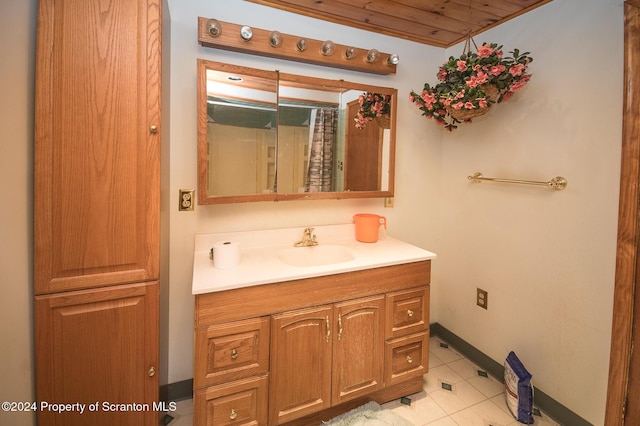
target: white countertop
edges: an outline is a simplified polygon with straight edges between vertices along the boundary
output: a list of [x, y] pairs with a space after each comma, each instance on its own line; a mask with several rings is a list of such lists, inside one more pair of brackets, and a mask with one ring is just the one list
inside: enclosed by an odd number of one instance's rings
[[[335, 274], [433, 259], [437, 256], [431, 252], [388, 236], [382, 227], [377, 243], [363, 243], [355, 240], [355, 224], [315, 226], [313, 230], [319, 244], [344, 246], [354, 256], [352, 260], [336, 263], [314, 266], [292, 266], [282, 261], [278, 254], [293, 247], [294, 243], [302, 239], [304, 227], [281, 229], [195, 235], [192, 294], [202, 294], [264, 284]], [[239, 244], [240, 250], [240, 260], [238, 265], [229, 269], [221, 269], [215, 268], [209, 256], [209, 252], [214, 243], [228, 241]], [[300, 247], [293, 250], [304, 250], [308, 247]]]

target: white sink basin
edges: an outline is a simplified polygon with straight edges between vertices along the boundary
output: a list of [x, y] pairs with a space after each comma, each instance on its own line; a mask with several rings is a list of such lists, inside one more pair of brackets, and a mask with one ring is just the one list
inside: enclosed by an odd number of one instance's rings
[[282, 250], [278, 254], [278, 258], [283, 262], [291, 266], [305, 267], [306, 266], [317, 266], [341, 263], [350, 261], [355, 259], [354, 253], [345, 246], [337, 245], [316, 245], [318, 246], [300, 247], [293, 247]]

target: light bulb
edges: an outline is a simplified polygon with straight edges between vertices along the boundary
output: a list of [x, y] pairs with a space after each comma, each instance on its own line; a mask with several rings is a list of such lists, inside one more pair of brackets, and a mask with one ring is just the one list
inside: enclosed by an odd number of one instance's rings
[[307, 47], [307, 43], [306, 39], [302, 38], [300, 38], [296, 44], [297, 49], [302, 52], [303, 51], [305, 51]]
[[253, 37], [253, 31], [251, 27], [249, 26], [243, 26], [240, 31], [240, 35], [243, 40], [248, 41]]
[[221, 26], [219, 22], [215, 19], [209, 19], [207, 22], [207, 30], [209, 34], [213, 37], [218, 37], [221, 33]]
[[357, 53], [356, 49], [353, 47], [348, 47], [345, 52], [345, 55], [347, 59], [351, 59], [355, 57]]
[[321, 51], [322, 55], [327, 56], [329, 56], [333, 54], [335, 50], [335, 44], [330, 40], [326, 40], [322, 45]]
[[387, 64], [390, 65], [397, 65], [399, 62], [399, 55], [394, 53], [392, 54], [391, 54], [387, 60]]
[[281, 33], [278, 31], [273, 31], [270, 33], [269, 40], [269, 44], [273, 47], [279, 47], [282, 43], [283, 38]]
[[379, 56], [380, 55], [378, 50], [376, 49], [372, 49], [368, 51], [367, 56], [367, 62], [372, 63], [376, 62], [378, 60]]

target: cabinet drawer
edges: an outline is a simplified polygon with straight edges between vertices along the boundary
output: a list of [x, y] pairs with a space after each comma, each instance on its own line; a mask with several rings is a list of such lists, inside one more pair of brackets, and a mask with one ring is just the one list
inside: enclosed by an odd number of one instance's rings
[[387, 304], [386, 308], [387, 316], [387, 322], [386, 337], [387, 339], [400, 337], [424, 331], [428, 329], [429, 313], [429, 286], [409, 290], [391, 293], [387, 295]]
[[425, 332], [388, 341], [386, 345], [385, 364], [385, 385], [390, 386], [407, 380], [413, 377], [420, 376], [428, 372], [429, 347], [429, 332]]
[[269, 338], [270, 328], [269, 317], [264, 317], [224, 324], [210, 326], [196, 330], [195, 345], [194, 388], [196, 389], [232, 381], [268, 372], [269, 354]]
[[196, 391], [194, 401], [194, 426], [261, 425], [267, 425], [267, 401], [268, 377], [265, 375], [208, 388]]

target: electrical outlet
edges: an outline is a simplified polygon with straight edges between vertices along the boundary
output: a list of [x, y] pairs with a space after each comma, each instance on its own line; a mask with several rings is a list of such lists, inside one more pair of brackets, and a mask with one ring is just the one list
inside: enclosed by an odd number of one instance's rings
[[478, 306], [484, 309], [488, 309], [488, 292], [479, 288], [477, 288], [477, 306]]
[[195, 204], [194, 194], [195, 190], [191, 189], [186, 190], [182, 188], [179, 192], [179, 211], [190, 211], [194, 210], [194, 202]]
[[384, 207], [387, 208], [393, 208], [394, 206], [394, 197], [385, 197], [384, 202]]

